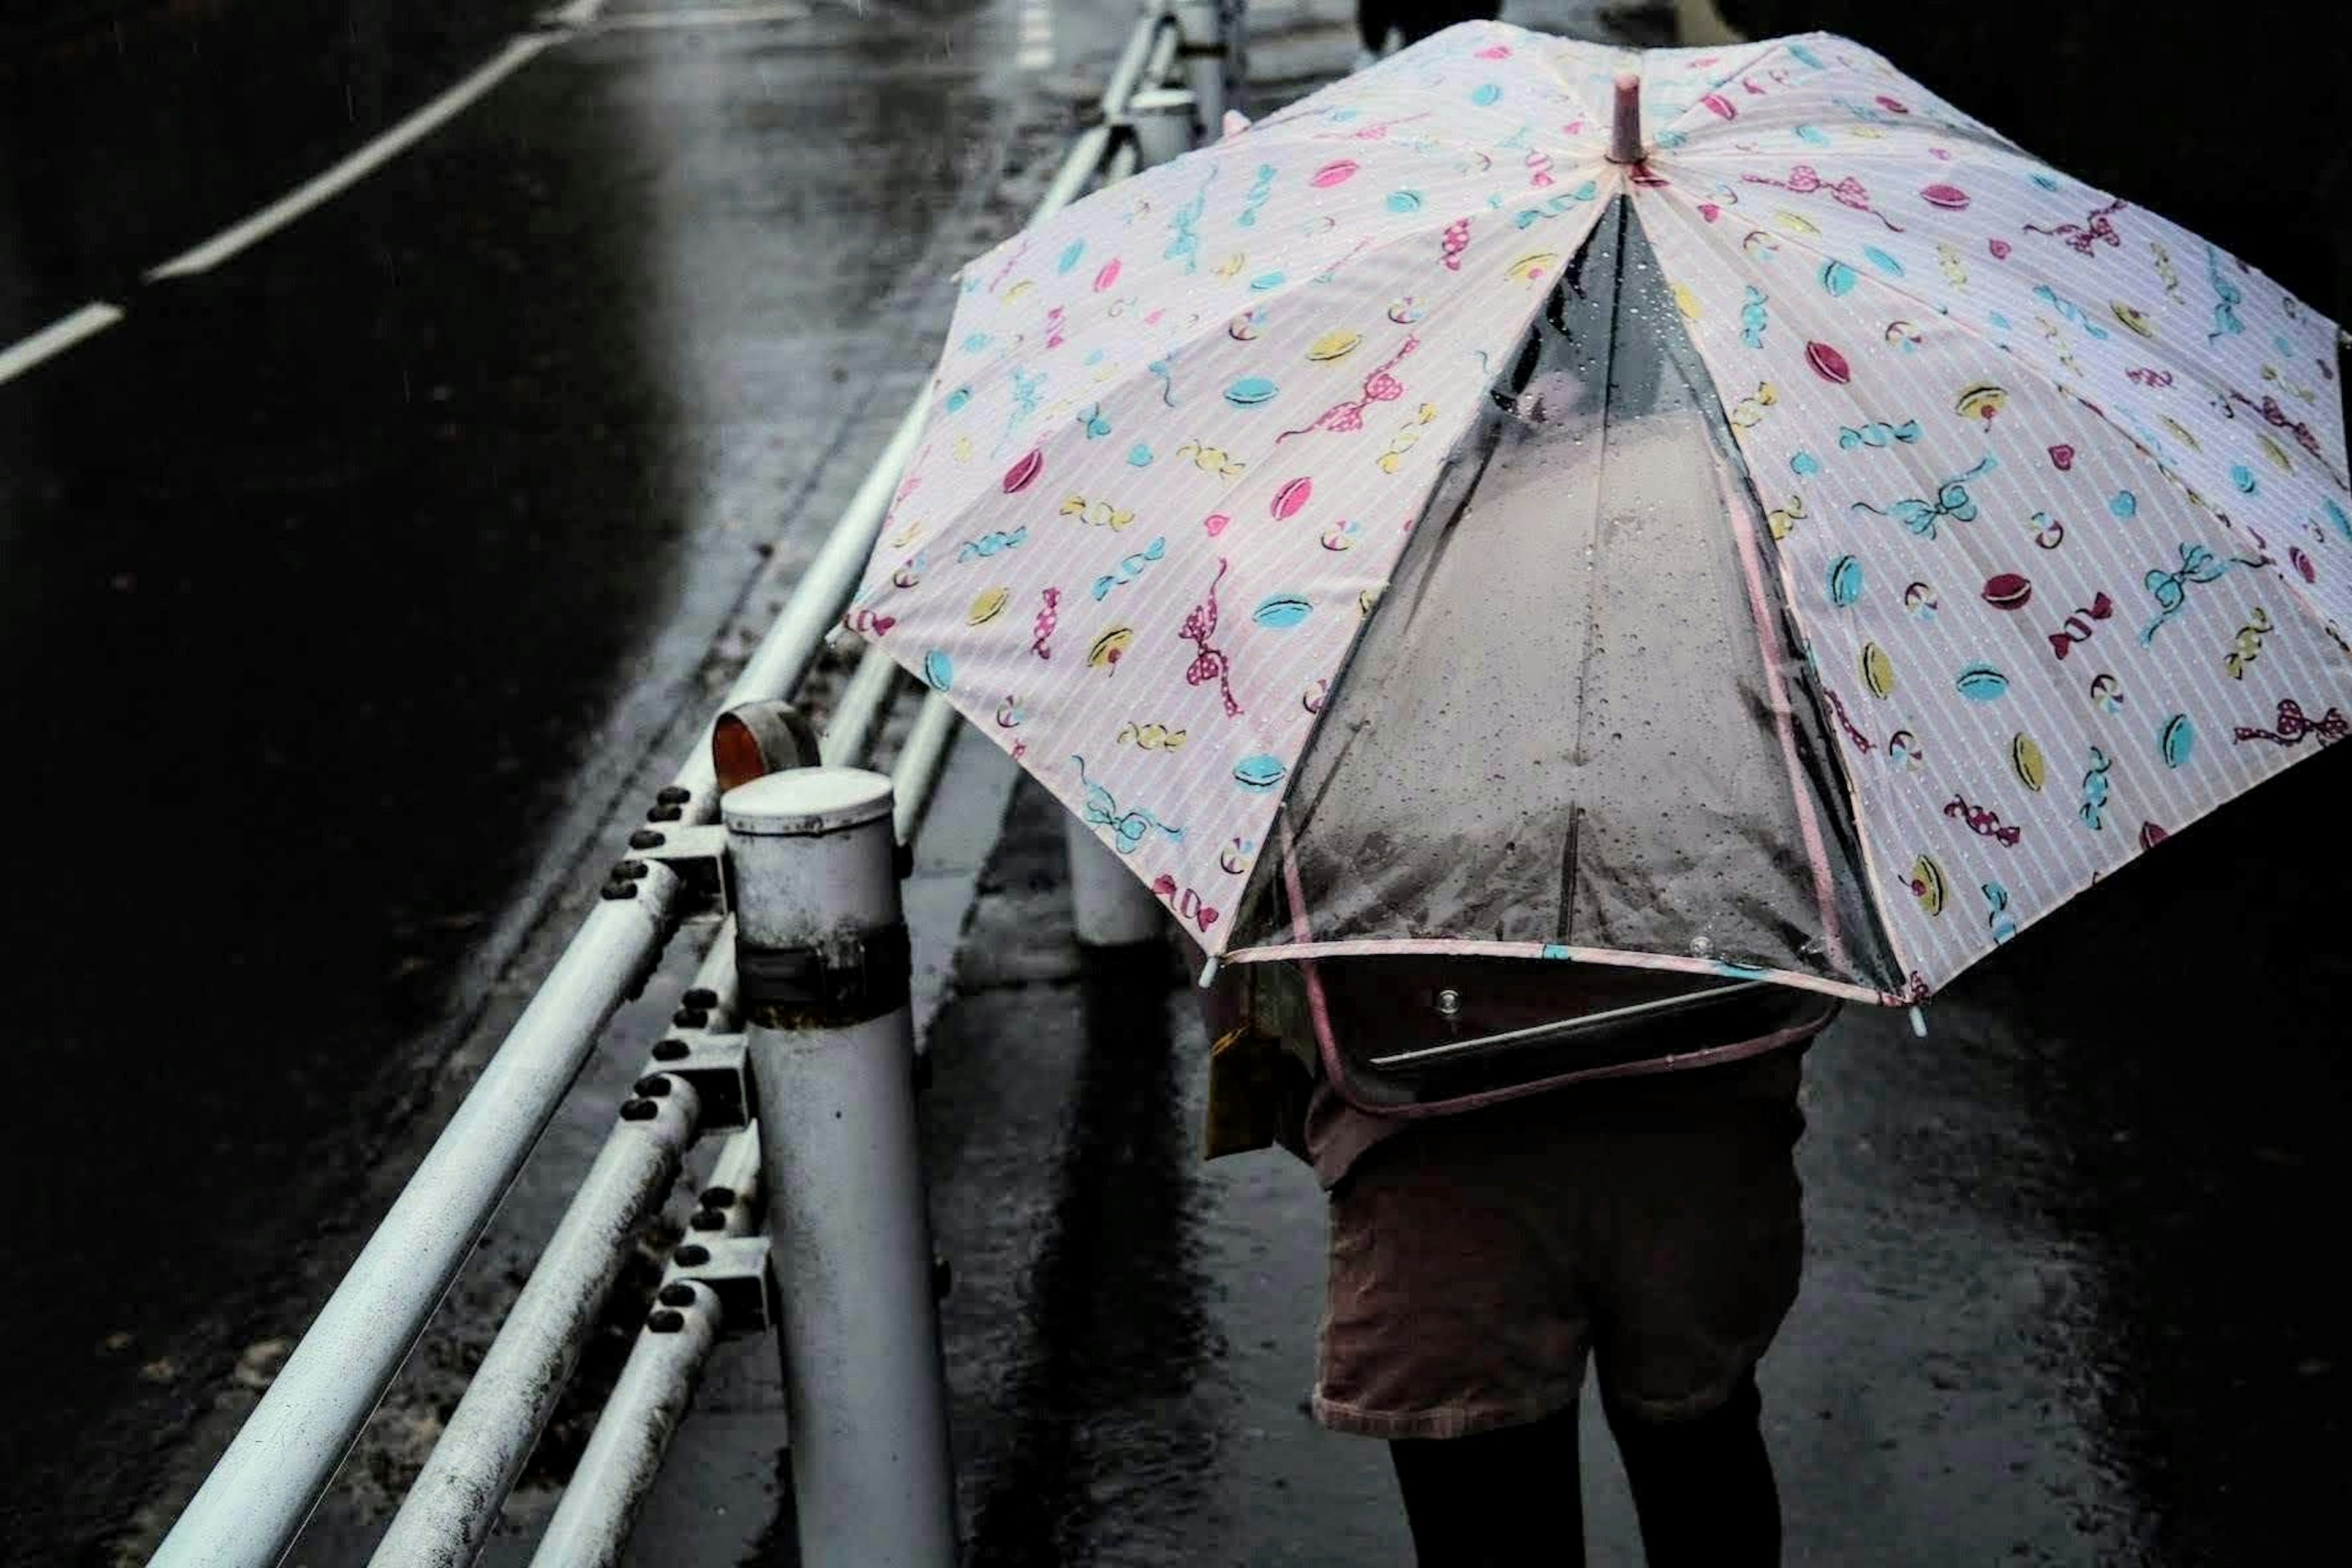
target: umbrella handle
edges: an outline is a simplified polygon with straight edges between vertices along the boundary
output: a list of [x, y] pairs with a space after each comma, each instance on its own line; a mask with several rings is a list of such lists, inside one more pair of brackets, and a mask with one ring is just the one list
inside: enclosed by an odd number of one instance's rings
[[1611, 142], [1607, 156], [1611, 162], [1622, 164], [1635, 164], [1643, 161], [1639, 100], [1640, 79], [1637, 73], [1630, 70], [1618, 73], [1615, 79], [1613, 113]]

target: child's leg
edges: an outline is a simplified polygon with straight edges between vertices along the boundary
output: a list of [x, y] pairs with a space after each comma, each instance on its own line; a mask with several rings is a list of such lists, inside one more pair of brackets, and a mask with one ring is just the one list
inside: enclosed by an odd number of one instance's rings
[[1646, 1421], [1622, 1409], [1603, 1394], [1603, 1408], [1620, 1448], [1636, 1510], [1649, 1568], [1779, 1568], [1781, 1524], [1776, 1484], [1759, 1423], [1760, 1396], [1751, 1370], [1725, 1404], [1705, 1414], [1671, 1422]]
[[1578, 1406], [1574, 1405], [1532, 1424], [1505, 1427], [1461, 1437], [1392, 1440], [1390, 1445], [1420, 1568], [1582, 1568], [1584, 1557], [1578, 1456]]

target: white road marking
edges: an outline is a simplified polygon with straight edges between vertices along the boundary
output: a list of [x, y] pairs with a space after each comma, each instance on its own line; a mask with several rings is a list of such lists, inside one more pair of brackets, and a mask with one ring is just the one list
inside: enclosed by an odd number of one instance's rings
[[0, 352], [0, 384], [4, 384], [121, 321], [125, 313], [117, 307], [96, 300], [62, 318]]
[[779, 0], [772, 4], [653, 13], [626, 14], [604, 17], [598, 25], [602, 30], [647, 30], [755, 25], [807, 20], [814, 14], [810, 6], [796, 0]]
[[271, 205], [146, 274], [148, 281], [190, 275], [212, 268], [345, 190], [442, 125], [560, 38], [560, 35], [541, 33], [523, 36], [509, 43], [499, 56], [391, 130]]
[[1026, 72], [1049, 69], [1054, 61], [1053, 44], [1053, 20], [1049, 7], [1041, 0], [1024, 0], [1020, 19], [1020, 47], [1016, 57], [1016, 68]]

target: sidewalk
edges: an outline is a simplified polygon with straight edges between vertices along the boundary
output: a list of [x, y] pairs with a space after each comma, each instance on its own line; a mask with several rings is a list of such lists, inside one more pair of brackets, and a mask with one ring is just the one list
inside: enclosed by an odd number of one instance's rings
[[[923, 1108], [937, 1244], [953, 1260], [955, 1289], [942, 1308], [961, 1509], [974, 1568], [1060, 1563], [1407, 1566], [1412, 1556], [1383, 1446], [1321, 1432], [1305, 1414], [1324, 1268], [1323, 1199], [1307, 1171], [1276, 1152], [1203, 1165], [1197, 1152], [1207, 1047], [1186, 979], [1159, 950], [1082, 957], [1071, 938], [1057, 805], [1021, 781], [958, 951], [952, 992], [928, 1034], [937, 1080]], [[1939, 1009], [1934, 1049], [1919, 1049], [1902, 1016], [1852, 1011], [1814, 1049], [1802, 1161], [1812, 1230], [1807, 1291], [1763, 1377], [1793, 1563], [2113, 1563], [2130, 1556], [2128, 1501], [2095, 1460], [2080, 1378], [2090, 1280], [2082, 1259], [2013, 1204], [1900, 1159], [1927, 1126], [1964, 1124], [2006, 1094], [1998, 1031], [1960, 1005]], [[723, 1348], [639, 1530], [635, 1563], [791, 1562], [784, 1426], [773, 1351], [748, 1341]], [[1355, 49], [1350, 8], [1333, 0], [1252, 5], [1253, 113], [1330, 80]], [[1590, 1398], [1584, 1434], [1587, 1535], [1595, 1568], [1640, 1563], [1638, 1539], [1612, 1444]], [[1594, 6], [1518, 4], [1507, 19], [1591, 33]], [[997, 787], [999, 754], [973, 736], [956, 753], [973, 787]]]

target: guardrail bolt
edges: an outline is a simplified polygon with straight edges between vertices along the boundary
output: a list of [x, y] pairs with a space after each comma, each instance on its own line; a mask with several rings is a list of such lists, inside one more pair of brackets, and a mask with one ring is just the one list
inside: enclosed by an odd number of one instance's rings
[[723, 1185], [714, 1185], [704, 1190], [698, 1196], [701, 1206], [722, 1211], [732, 1206], [737, 1201], [738, 1195], [733, 1189]]
[[646, 850], [659, 847], [667, 842], [666, 836], [661, 832], [649, 828], [641, 828], [631, 832], [627, 843], [632, 849]]
[[681, 807], [676, 805], [657, 805], [648, 809], [646, 815], [647, 822], [674, 822], [682, 819]]
[[656, 1298], [661, 1305], [673, 1308], [684, 1308], [695, 1305], [696, 1292], [692, 1287], [682, 1283], [677, 1283], [663, 1287]]
[[599, 895], [603, 900], [634, 900], [637, 896], [637, 887], [634, 882], [623, 881], [609, 881], [601, 888]]
[[667, 805], [682, 805], [692, 799], [691, 792], [680, 785], [665, 786], [658, 791], [656, 797], [657, 804]]
[[654, 1074], [638, 1079], [633, 1086], [634, 1092], [639, 1096], [656, 1100], [667, 1097], [672, 1089], [672, 1081], [667, 1075]]
[[659, 1333], [673, 1333], [683, 1330], [685, 1321], [681, 1312], [665, 1307], [651, 1312], [646, 1325], [650, 1331]]
[[679, 1008], [673, 1016], [673, 1026], [682, 1028], [703, 1028], [708, 1025], [709, 1016], [709, 1010], [699, 1007], [688, 1006]]
[[695, 1213], [688, 1221], [690, 1228], [699, 1232], [710, 1232], [723, 1229], [726, 1223], [726, 1216], [723, 1212], [703, 1209]]
[[690, 1054], [690, 1047], [684, 1041], [674, 1038], [665, 1038], [653, 1047], [651, 1054], [656, 1061], [676, 1061], [685, 1058]]
[[615, 864], [610, 874], [612, 880], [641, 881], [648, 873], [649, 868], [645, 861], [633, 858], [625, 858]]
[[710, 1254], [708, 1248], [697, 1243], [688, 1242], [677, 1247], [673, 1255], [675, 1260], [680, 1267], [696, 1268], [706, 1264], [709, 1261]]
[[719, 1000], [717, 991], [705, 987], [697, 987], [687, 990], [681, 998], [682, 1006], [713, 1010], [718, 1007]]
[[623, 1103], [619, 1113], [622, 1120], [635, 1121], [654, 1119], [658, 1113], [658, 1108], [652, 1100], [634, 1098]]

